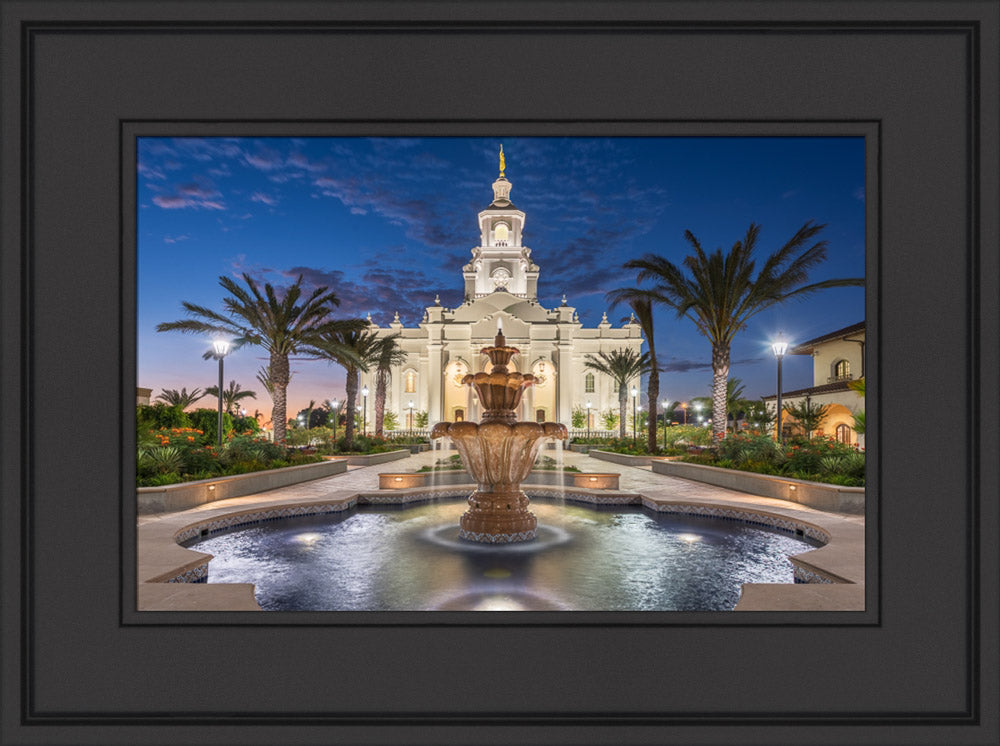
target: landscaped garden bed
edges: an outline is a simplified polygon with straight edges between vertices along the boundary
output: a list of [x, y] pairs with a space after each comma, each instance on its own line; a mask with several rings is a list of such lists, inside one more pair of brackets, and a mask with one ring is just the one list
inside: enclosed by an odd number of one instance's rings
[[797, 436], [780, 445], [767, 435], [738, 433], [722, 439], [715, 447], [700, 454], [688, 454], [679, 460], [683, 462], [768, 475], [849, 487], [863, 487], [865, 483], [865, 455], [863, 450], [853, 445], [841, 443], [832, 438], [821, 436], [810, 438]]
[[205, 431], [193, 428], [178, 427], [159, 429], [140, 434], [137, 452], [137, 487], [153, 487], [316, 463], [324, 460], [320, 454], [299, 451], [273, 443], [264, 438], [247, 435], [228, 436], [220, 449], [215, 442], [208, 441]]

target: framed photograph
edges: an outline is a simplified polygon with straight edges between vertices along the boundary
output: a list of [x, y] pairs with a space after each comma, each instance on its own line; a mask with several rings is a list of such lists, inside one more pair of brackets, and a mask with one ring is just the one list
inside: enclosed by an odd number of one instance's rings
[[[998, 736], [997, 524], [998, 378], [998, 7], [991, 3], [579, 4], [571, 18], [553, 4], [348, 3], [38, 3], [3, 5], [3, 475], [3, 743], [788, 743], [994, 743]], [[827, 240], [830, 256], [807, 280], [833, 283], [788, 313], [761, 312], [734, 348], [729, 373], [794, 428], [866, 454], [862, 507], [842, 483], [835, 526], [788, 518], [807, 496], [775, 493], [761, 535], [828, 546], [822, 560], [798, 562], [782, 597], [749, 585], [734, 612], [706, 602], [731, 592], [663, 575], [677, 560], [634, 536], [660, 530], [656, 516], [708, 500], [659, 494], [619, 512], [631, 542], [556, 562], [496, 560], [495, 542], [536, 548], [571, 537], [578, 547], [600, 544], [558, 523], [580, 497], [626, 495], [634, 482], [590, 488], [563, 474], [563, 504], [543, 473], [530, 512], [501, 491], [481, 479], [454, 537], [407, 503], [411, 496], [465, 488], [433, 469], [422, 483], [359, 488], [372, 504], [316, 496], [314, 514], [282, 522], [271, 503], [244, 508], [236, 524], [198, 496], [200, 518], [178, 520], [169, 466], [142, 461], [133, 398], [213, 387], [196, 421], [163, 423], [157, 458], [201, 458], [203, 490], [230, 490], [211, 458], [238, 421], [247, 420], [246, 460], [274, 439], [302, 447], [295, 469], [323, 468], [360, 476], [340, 438], [448, 436], [467, 463], [476, 461], [474, 428], [521, 420], [520, 431], [587, 440], [597, 428], [638, 445], [645, 378], [629, 398], [583, 363], [649, 338], [609, 292], [635, 285], [636, 269], [621, 265], [671, 245], [680, 266], [685, 252], [754, 242], [756, 222], [768, 248], [823, 222], [801, 245]], [[234, 335], [235, 349], [213, 350], [204, 329], [170, 327], [186, 317], [221, 325], [222, 297], [271, 284], [283, 291], [301, 279], [304, 296], [327, 287], [359, 334], [402, 340], [378, 411], [376, 373], [361, 372], [350, 389], [350, 356], [324, 363], [309, 350], [293, 350], [283, 416], [270, 412], [275, 395], [230, 400], [279, 371], [264, 345]], [[678, 390], [658, 395], [688, 405], [713, 396], [708, 336], [658, 310], [658, 361]], [[278, 568], [357, 516], [391, 528], [381, 549], [362, 545], [314, 570]], [[302, 577], [300, 592], [253, 595], [261, 574], [240, 575], [240, 556], [259, 559], [270, 541], [272, 570]], [[389, 583], [317, 598], [317, 576], [354, 563]], [[602, 597], [567, 596], [631, 551], [632, 589], [613, 572]], [[823, 399], [863, 378], [864, 441], [847, 405]], [[741, 428], [680, 407], [678, 426], [720, 436]], [[451, 567], [425, 547], [439, 551], [485, 547], [484, 557]], [[489, 400], [493, 376], [518, 377], [517, 397]], [[255, 524], [253, 548], [223, 546], [234, 525]], [[221, 583], [205, 582], [198, 550], [217, 556]], [[675, 547], [713, 541], [692, 528], [671, 537]], [[809, 425], [809, 407], [818, 402], [840, 419]], [[644, 473], [684, 479], [683, 466], [665, 462]], [[394, 531], [431, 525], [419, 542]], [[385, 478], [418, 479], [387, 462]], [[327, 428], [328, 454], [307, 433]], [[451, 453], [415, 454], [433, 468]], [[473, 566], [480, 580], [447, 585]], [[548, 340], [532, 324], [568, 330]]]

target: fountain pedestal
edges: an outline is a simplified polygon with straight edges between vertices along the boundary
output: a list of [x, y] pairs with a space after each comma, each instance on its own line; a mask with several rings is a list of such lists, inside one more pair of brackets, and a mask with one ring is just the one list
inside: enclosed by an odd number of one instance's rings
[[484, 414], [480, 423], [469, 422], [439, 423], [432, 429], [431, 438], [451, 437], [467, 469], [479, 485], [468, 499], [469, 509], [460, 519], [460, 538], [485, 543], [512, 543], [532, 540], [536, 537], [537, 519], [528, 509], [529, 500], [519, 485], [529, 474], [543, 439], [565, 439], [568, 435], [566, 427], [558, 423], [517, 422], [514, 413], [526, 388], [534, 383], [533, 375], [507, 372], [507, 363], [519, 350], [506, 346], [503, 335], [498, 333], [493, 347], [483, 348], [493, 365], [492, 372], [464, 376], [462, 383], [473, 386], [483, 406]]

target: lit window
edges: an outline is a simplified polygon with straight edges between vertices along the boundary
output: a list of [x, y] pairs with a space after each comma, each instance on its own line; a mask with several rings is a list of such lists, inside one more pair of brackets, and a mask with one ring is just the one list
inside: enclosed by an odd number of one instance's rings
[[587, 373], [585, 377], [585, 393], [594, 393], [595, 389], [595, 378], [593, 373]]
[[501, 223], [496, 226], [495, 231], [495, 238], [499, 246], [500, 245], [506, 245], [509, 235], [509, 230], [507, 225]]
[[851, 428], [846, 424], [839, 424], [836, 429], [836, 440], [841, 443], [846, 444], [851, 444]]
[[834, 367], [834, 378], [841, 380], [846, 379], [850, 377], [850, 365], [848, 360], [839, 360]]
[[413, 371], [407, 371], [405, 374], [405, 393], [416, 393], [416, 373]]

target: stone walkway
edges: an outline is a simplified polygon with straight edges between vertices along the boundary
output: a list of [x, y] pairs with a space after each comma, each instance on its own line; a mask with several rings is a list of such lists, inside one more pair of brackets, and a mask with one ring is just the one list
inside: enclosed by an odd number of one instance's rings
[[[650, 468], [619, 465], [567, 450], [563, 455], [564, 463], [584, 471], [620, 473], [620, 491], [636, 492], [657, 505], [674, 504], [708, 506], [729, 509], [747, 509], [819, 527], [832, 537], [827, 545], [795, 557], [798, 566], [819, 575], [841, 579], [842, 583], [778, 584], [747, 584], [736, 610], [864, 610], [864, 516], [824, 512], [779, 499], [762, 497], [683, 479], [653, 473]], [[173, 538], [185, 527], [228, 514], [250, 512], [275, 505], [326, 504], [352, 500], [358, 493], [378, 491], [378, 473], [388, 471], [413, 471], [443, 456], [430, 451], [388, 464], [349, 467], [348, 472], [248, 496], [218, 501], [180, 512], [141, 516], [138, 520], [139, 567], [139, 610], [189, 610], [220, 607], [211, 605], [220, 585], [161, 582], [206, 563], [208, 555], [180, 547]], [[229, 587], [225, 596], [216, 599], [227, 610], [257, 609], [251, 586]], [[556, 456], [551, 450], [544, 455]]]

